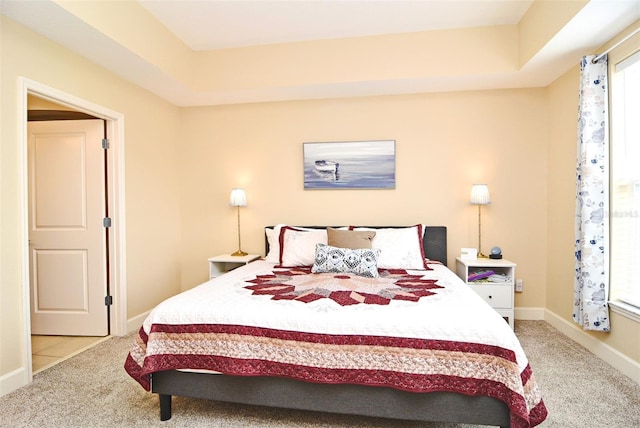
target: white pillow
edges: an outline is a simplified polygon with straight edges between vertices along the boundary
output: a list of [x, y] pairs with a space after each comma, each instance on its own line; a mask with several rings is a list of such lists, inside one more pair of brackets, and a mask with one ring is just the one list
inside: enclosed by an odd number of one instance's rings
[[327, 233], [326, 229], [322, 229], [302, 230], [288, 226], [285, 226], [280, 229], [280, 236], [279, 240], [280, 248], [280, 266], [290, 267], [299, 266], [313, 266], [315, 259], [315, 251], [317, 243], [327, 244]]
[[423, 244], [424, 225], [420, 224], [415, 226], [403, 228], [354, 228], [354, 230], [373, 230], [377, 233], [373, 238], [371, 244], [371, 248], [379, 248], [381, 251], [378, 261], [378, 269], [416, 269], [421, 270], [428, 269], [425, 258]]
[[[287, 226], [286, 224], [278, 224], [272, 228], [265, 227], [265, 232], [268, 244], [269, 244], [269, 251], [264, 260], [273, 263], [280, 263], [280, 232], [283, 227]], [[299, 230], [318, 230], [296, 226], [288, 226]]]
[[284, 224], [279, 224], [271, 228], [265, 228], [265, 232], [269, 246], [269, 251], [265, 258], [266, 261], [273, 263], [279, 263], [280, 259], [280, 246], [279, 241], [280, 231]]

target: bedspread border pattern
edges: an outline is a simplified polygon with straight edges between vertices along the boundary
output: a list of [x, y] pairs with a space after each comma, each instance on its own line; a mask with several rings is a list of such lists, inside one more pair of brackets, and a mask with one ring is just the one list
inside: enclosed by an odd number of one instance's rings
[[[236, 376], [276, 376], [317, 383], [342, 384], [346, 383], [370, 386], [384, 386], [411, 392], [453, 392], [469, 395], [485, 395], [501, 400], [510, 407], [512, 427], [535, 426], [546, 418], [546, 409], [538, 392], [529, 364], [520, 374], [513, 351], [496, 346], [454, 341], [358, 335], [336, 335], [300, 332], [248, 326], [217, 324], [153, 324], [149, 335], [141, 328], [125, 364], [126, 371], [148, 391], [151, 386], [151, 373], [159, 371], [181, 369], [205, 369]], [[395, 355], [396, 349], [422, 353], [436, 362], [437, 369], [412, 372], [375, 368], [360, 367], [355, 370], [317, 364], [314, 360], [291, 362], [263, 355], [254, 359], [255, 350], [240, 358], [234, 353], [214, 355], [201, 349], [208, 349], [211, 341], [226, 347], [263, 346], [266, 354], [282, 347], [298, 346], [303, 353], [309, 346], [333, 348], [338, 359], [344, 359], [343, 348], [349, 352], [387, 352]], [[494, 359], [490, 369], [496, 371], [483, 378], [474, 377], [449, 366], [450, 355], [457, 359]]]

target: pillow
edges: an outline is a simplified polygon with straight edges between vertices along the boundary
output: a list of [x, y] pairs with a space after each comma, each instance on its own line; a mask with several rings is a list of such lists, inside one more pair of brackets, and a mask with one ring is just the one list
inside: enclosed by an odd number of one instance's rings
[[327, 233], [326, 229], [311, 229], [303, 230], [287, 226], [283, 226], [280, 231], [279, 241], [280, 249], [279, 265], [282, 267], [311, 266], [314, 264], [315, 256], [315, 247], [317, 243], [327, 244]]
[[327, 228], [328, 241], [328, 245], [335, 247], [351, 249], [355, 249], [372, 248], [371, 242], [376, 233], [372, 231], [338, 230], [333, 228]]
[[[265, 261], [276, 263], [280, 263], [280, 232], [282, 228], [286, 226], [285, 224], [278, 224], [272, 228], [265, 227], [265, 234], [269, 245], [269, 249], [268, 253], [265, 257]], [[300, 230], [316, 230], [318, 229], [313, 229], [295, 226], [296, 227], [290, 226], [291, 227]]]
[[423, 242], [424, 226], [421, 224], [415, 226], [403, 228], [354, 228], [358, 231], [365, 230], [375, 230], [376, 234], [372, 240], [372, 248], [379, 248], [381, 252], [378, 262], [378, 268], [383, 269], [415, 269], [422, 270], [429, 269], [426, 263], [424, 252]]
[[315, 260], [311, 270], [314, 273], [324, 273], [328, 272], [337, 273], [352, 273], [361, 276], [375, 278], [379, 277], [377, 261], [380, 254], [380, 249], [356, 249], [340, 248], [319, 243], [317, 243], [315, 253]]
[[281, 228], [285, 225], [279, 224], [271, 228], [265, 228], [265, 232], [267, 240], [269, 247], [269, 251], [265, 258], [266, 261], [273, 263], [279, 263], [280, 257], [280, 252], [279, 237]]

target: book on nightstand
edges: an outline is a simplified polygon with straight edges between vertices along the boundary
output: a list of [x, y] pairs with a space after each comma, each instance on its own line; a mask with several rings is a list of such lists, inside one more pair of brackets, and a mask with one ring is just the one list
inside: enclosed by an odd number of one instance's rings
[[469, 274], [467, 280], [470, 281], [475, 281], [487, 278], [488, 278], [496, 273], [495, 272], [491, 270], [482, 270], [484, 271], [480, 271], [474, 272]]

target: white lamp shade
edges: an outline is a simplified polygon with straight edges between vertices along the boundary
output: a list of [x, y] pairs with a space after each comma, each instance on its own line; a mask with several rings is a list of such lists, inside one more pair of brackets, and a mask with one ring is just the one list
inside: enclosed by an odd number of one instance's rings
[[243, 207], [247, 205], [247, 201], [246, 196], [244, 189], [240, 188], [233, 188], [230, 195], [230, 203], [229, 201], [230, 206], [239, 207]]
[[472, 186], [470, 200], [471, 204], [480, 205], [485, 205], [490, 203], [490, 196], [487, 184], [475, 184]]

